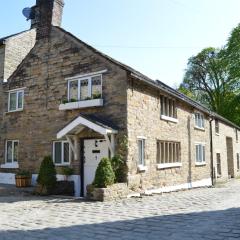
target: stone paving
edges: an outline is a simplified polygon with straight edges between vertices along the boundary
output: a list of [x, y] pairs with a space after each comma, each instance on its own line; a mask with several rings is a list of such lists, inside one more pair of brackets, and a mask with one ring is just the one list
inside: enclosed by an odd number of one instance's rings
[[240, 180], [235, 180], [215, 188], [206, 188], [140, 198], [130, 199], [115, 202], [101, 203], [83, 201], [71, 199], [26, 197], [20, 196], [4, 196], [0, 197], [0, 240], [30, 240], [40, 239], [59, 240], [112, 239], [140, 239], [181, 240], [227, 240], [240, 239]]

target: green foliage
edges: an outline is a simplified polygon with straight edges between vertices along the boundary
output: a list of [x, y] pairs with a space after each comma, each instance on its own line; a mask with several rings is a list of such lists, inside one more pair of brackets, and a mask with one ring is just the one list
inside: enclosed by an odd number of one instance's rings
[[62, 167], [61, 171], [63, 175], [68, 177], [69, 176], [73, 175], [74, 171], [73, 169], [67, 166], [66, 167]]
[[114, 172], [112, 168], [111, 161], [107, 158], [102, 158], [98, 166], [95, 174], [95, 178], [93, 184], [96, 187], [100, 188], [104, 188], [113, 184], [114, 184], [115, 177]]
[[240, 74], [240, 70], [239, 66], [240, 62], [240, 48], [239, 39], [235, 40], [236, 37], [240, 35], [240, 26], [232, 32], [232, 35], [229, 39], [228, 44], [224, 47], [220, 49], [212, 48], [206, 48], [196, 55], [189, 59], [184, 79], [178, 90], [185, 94], [189, 97], [203, 104], [211, 110], [219, 114], [233, 122], [240, 125]]
[[19, 170], [16, 174], [16, 176], [29, 177], [31, 177], [31, 172], [26, 170]]
[[64, 98], [66, 99], [62, 99], [62, 103], [65, 104], [67, 104], [69, 102], [68, 99]]
[[56, 170], [52, 160], [51, 156], [46, 156], [43, 160], [41, 164], [39, 174], [37, 180], [37, 182], [42, 188], [46, 188], [47, 191], [50, 192], [53, 190], [56, 185]]
[[92, 95], [92, 99], [97, 99], [101, 98], [101, 93], [96, 93]]
[[124, 161], [120, 156], [121, 155], [115, 155], [111, 160], [112, 169], [113, 169], [115, 176], [115, 182], [119, 183], [124, 182], [125, 178], [126, 168]]
[[70, 102], [77, 102], [79, 100], [72, 98], [71, 97]]

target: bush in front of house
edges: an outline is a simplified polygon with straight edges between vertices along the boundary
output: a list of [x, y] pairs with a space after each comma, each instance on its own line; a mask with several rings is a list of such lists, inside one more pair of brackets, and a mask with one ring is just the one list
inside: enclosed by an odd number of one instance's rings
[[115, 179], [115, 175], [113, 170], [112, 167], [110, 159], [106, 158], [102, 158], [98, 166], [95, 174], [95, 178], [93, 184], [95, 187], [100, 188], [106, 188], [106, 187], [114, 184]]
[[50, 194], [56, 185], [57, 180], [56, 175], [56, 170], [52, 159], [51, 156], [46, 156], [43, 160], [41, 164], [39, 174], [37, 179], [37, 183], [39, 184], [41, 188], [41, 192], [39, 193], [43, 193]]
[[125, 181], [126, 170], [126, 166], [123, 160], [120, 155], [116, 155], [111, 159], [111, 163], [115, 176], [115, 182], [117, 183], [121, 183]]

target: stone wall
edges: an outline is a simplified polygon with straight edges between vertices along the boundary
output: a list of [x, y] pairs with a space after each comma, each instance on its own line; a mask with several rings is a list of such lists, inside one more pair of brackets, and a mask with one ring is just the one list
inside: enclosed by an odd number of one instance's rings
[[[236, 129], [233, 127], [229, 126], [224, 123], [220, 121], [219, 122], [219, 135], [215, 130], [215, 121], [212, 122], [213, 134], [213, 150], [214, 170], [217, 181], [224, 181], [228, 179], [229, 178], [228, 169], [227, 147], [227, 137], [232, 139], [233, 151], [233, 166], [232, 166], [231, 162], [229, 167], [233, 167], [234, 177], [236, 177], [240, 175], [239, 169], [238, 171], [237, 166], [237, 153], [240, 153], [240, 138], [237, 142], [236, 135]], [[217, 153], [220, 153], [222, 174], [218, 177], [217, 170]], [[239, 136], [239, 132], [238, 130], [238, 134]]]
[[[117, 144], [122, 135], [126, 135], [126, 100], [127, 96], [126, 91], [127, 79], [126, 72], [94, 52], [76, 39], [57, 28], [52, 28], [50, 42], [46, 39], [38, 41], [32, 51], [24, 61], [24, 63], [12, 77], [9, 82], [4, 85], [4, 91], [24, 87], [24, 110], [20, 112], [5, 113], [0, 130], [0, 162], [4, 164], [4, 148], [6, 139], [15, 139], [19, 140], [19, 168], [28, 169], [36, 173], [44, 156], [52, 154], [52, 144], [56, 139], [56, 134], [64, 127], [73, 120], [80, 114], [94, 114], [98, 117], [103, 118], [114, 124], [119, 131], [116, 141]], [[103, 74], [103, 93], [104, 107], [97, 107], [66, 111], [59, 111], [59, 106], [62, 100], [67, 97], [67, 82], [66, 78], [78, 75], [100, 71], [107, 69], [107, 72]], [[71, 162], [74, 169], [74, 174], [80, 174], [80, 160]], [[6, 92], [5, 97], [5, 108], [3, 112], [7, 112], [7, 101], [8, 97]], [[12, 169], [1, 169], [0, 171], [12, 172]], [[87, 136], [95, 135], [92, 133]]]
[[127, 198], [129, 191], [128, 187], [126, 183], [118, 183], [111, 186], [109, 186], [106, 188], [94, 188], [94, 186], [90, 185], [87, 186], [87, 195], [88, 199], [95, 201], [112, 201]]
[[[135, 189], [139, 188], [148, 189], [179, 185], [184, 183], [195, 182], [203, 179], [207, 179], [211, 178], [210, 146], [209, 129], [208, 116], [205, 115], [205, 130], [199, 130], [195, 128], [194, 115], [196, 109], [195, 109], [183, 102], [177, 101], [177, 107], [178, 123], [169, 122], [160, 119], [160, 92], [151, 88], [140, 81], [130, 79], [128, 93], [128, 113], [127, 117], [128, 131], [128, 145], [129, 149], [128, 156], [128, 162], [129, 174], [128, 179], [129, 183], [129, 187]], [[181, 146], [181, 157], [182, 167], [157, 170], [157, 140], [165, 140], [169, 141], [180, 142]], [[146, 138], [145, 143], [145, 152], [147, 171], [140, 173], [138, 170], [138, 149], [137, 140], [138, 136], [143, 136]], [[204, 143], [206, 146], [206, 165], [202, 166], [196, 166], [195, 161], [195, 143]]]
[[[3, 79], [7, 80], [11, 75], [17, 68], [18, 66], [23, 60], [33, 47], [35, 43], [36, 33], [36, 31], [37, 30], [33, 29], [17, 35], [13, 37], [8, 38], [5, 43], [5, 48], [4, 69], [4, 74]], [[1, 60], [1, 55], [0, 58]], [[1, 61], [0, 64], [1, 66]]]

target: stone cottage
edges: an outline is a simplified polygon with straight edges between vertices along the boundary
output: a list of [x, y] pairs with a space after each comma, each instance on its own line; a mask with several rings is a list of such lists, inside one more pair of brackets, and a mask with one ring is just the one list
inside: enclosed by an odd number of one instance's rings
[[239, 160], [240, 146], [238, 135], [240, 128], [222, 117], [210, 111], [205, 107], [171, 88], [159, 81], [155, 81], [102, 53], [80, 40], [70, 33], [61, 28], [61, 22], [64, 4], [62, 0], [38, 0], [32, 10], [34, 12], [30, 31], [0, 39], [0, 183], [15, 183], [14, 173], [19, 169], [30, 170], [33, 174], [33, 183], [35, 183], [40, 164], [44, 156], [51, 155], [58, 172], [58, 178], [62, 179], [61, 170], [62, 166], [70, 166], [74, 169], [74, 173], [71, 177], [75, 184], [75, 196], [84, 196], [86, 192], [86, 186], [92, 183], [97, 166], [102, 157], [111, 157], [123, 150], [121, 145], [127, 138], [127, 145], [124, 151], [127, 168], [126, 181], [129, 188], [134, 190], [169, 191], [180, 189], [212, 185], [214, 180], [222, 180], [239, 175]]

